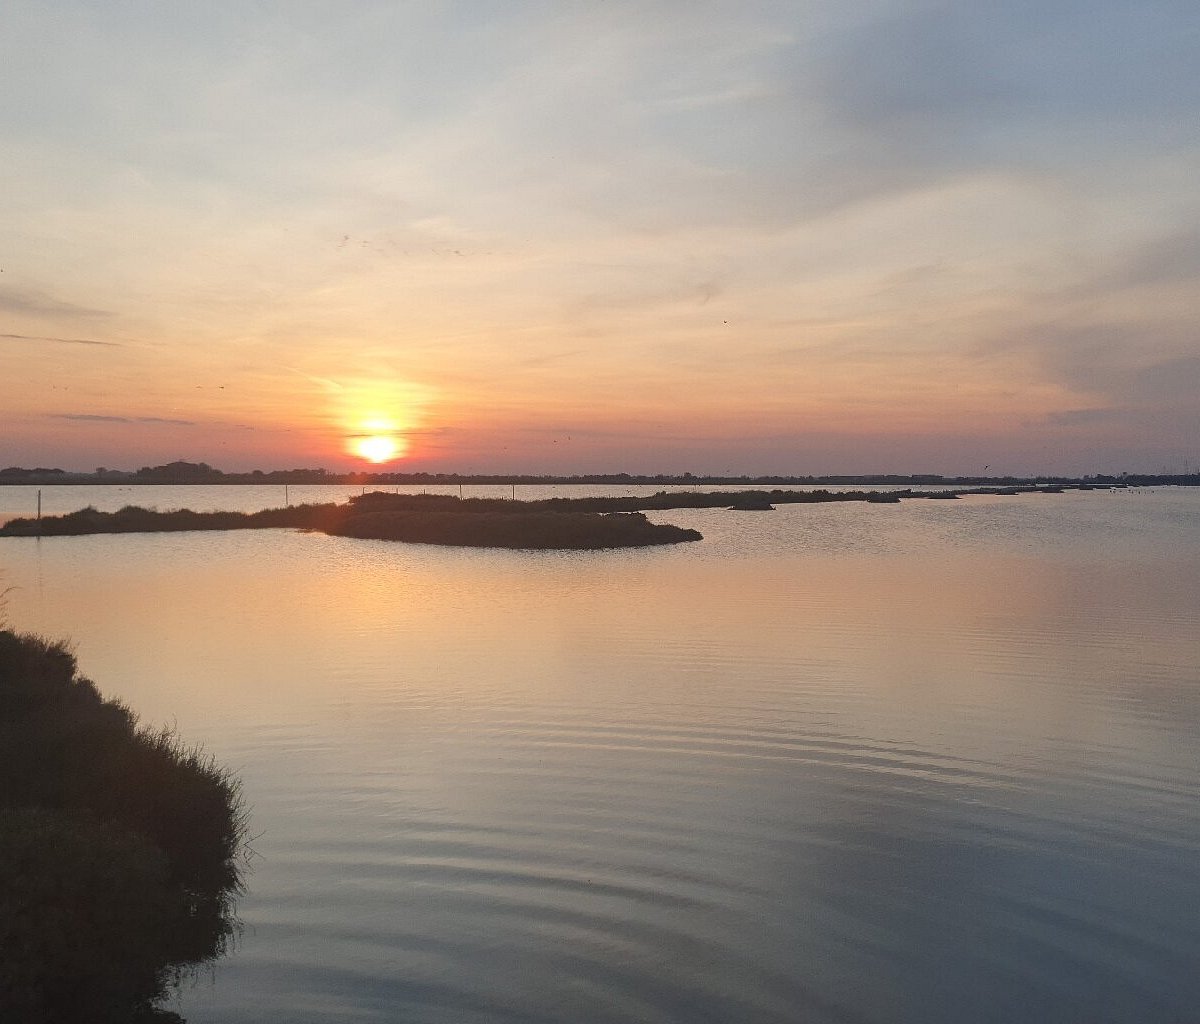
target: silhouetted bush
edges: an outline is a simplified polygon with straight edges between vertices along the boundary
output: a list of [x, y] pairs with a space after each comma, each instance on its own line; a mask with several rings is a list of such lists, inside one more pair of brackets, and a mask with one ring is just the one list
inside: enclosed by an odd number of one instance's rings
[[5, 1020], [39, 1022], [128, 1020], [133, 1013], [147, 1014], [152, 1000], [162, 994], [164, 981], [158, 944], [180, 912], [167, 881], [166, 857], [145, 839], [81, 814], [25, 810], [0, 812], [0, 950], [0, 1006]]
[[237, 781], [210, 758], [182, 744], [171, 732], [139, 729], [134, 715], [122, 704], [104, 699], [90, 681], [78, 674], [73, 654], [62, 644], [0, 630], [0, 1020], [63, 1022], [127, 1022], [136, 1016], [166, 1018], [152, 1006], [180, 970], [223, 953], [234, 929], [233, 902], [241, 887], [238, 856], [245, 838], [245, 817]]

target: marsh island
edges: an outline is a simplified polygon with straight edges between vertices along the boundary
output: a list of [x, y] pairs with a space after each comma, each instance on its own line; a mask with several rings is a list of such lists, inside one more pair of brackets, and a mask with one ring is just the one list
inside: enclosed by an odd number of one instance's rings
[[727, 509], [737, 511], [767, 511], [781, 504], [815, 504], [833, 502], [892, 504], [911, 499], [953, 499], [972, 494], [1011, 495], [1030, 493], [1061, 493], [1061, 487], [986, 487], [940, 490], [825, 490], [663, 491], [647, 496], [549, 498], [525, 501], [492, 498], [464, 498], [441, 494], [364, 493], [343, 503], [300, 504], [251, 512], [173, 510], [161, 511], [130, 505], [110, 513], [88, 507], [65, 515], [14, 519], [0, 527], [0, 536], [41, 536], [291, 528], [348, 537], [440, 545], [535, 550], [586, 550], [664, 545], [704, 539], [697, 530], [648, 521], [644, 512], [678, 509]]
[[252, 513], [232, 512], [154, 511], [130, 505], [110, 514], [89, 507], [63, 516], [12, 520], [0, 529], [0, 536], [52, 536], [93, 534], [287, 528], [318, 531], [337, 536], [442, 545], [543, 550], [584, 550], [650, 546], [701, 540], [700, 532], [671, 525], [652, 523], [637, 508], [592, 508], [575, 501], [520, 502], [490, 499], [461, 499], [440, 495], [402, 495], [372, 492], [339, 504], [317, 504], [268, 509]]

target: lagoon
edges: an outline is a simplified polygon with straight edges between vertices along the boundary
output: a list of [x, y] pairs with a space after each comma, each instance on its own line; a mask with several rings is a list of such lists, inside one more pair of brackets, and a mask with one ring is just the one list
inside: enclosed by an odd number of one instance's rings
[[[82, 671], [153, 723], [171, 723], [241, 774], [256, 836], [238, 949], [181, 995], [177, 1008], [194, 1024], [311, 1024], [346, 1020], [428, 1022], [731, 1022], [1186, 1021], [1200, 999], [1200, 641], [1200, 490], [1164, 488], [900, 503], [784, 506], [769, 514], [674, 509], [649, 518], [699, 530], [704, 541], [667, 548], [593, 552], [534, 552], [441, 548], [278, 531], [0, 540], [11, 625], [74, 640]], [[44, 501], [248, 510], [282, 503], [276, 487], [44, 488]], [[0, 516], [28, 514], [26, 488], [0, 488]], [[292, 488], [291, 501], [336, 500], [358, 488]], [[602, 490], [518, 487], [518, 498]]]

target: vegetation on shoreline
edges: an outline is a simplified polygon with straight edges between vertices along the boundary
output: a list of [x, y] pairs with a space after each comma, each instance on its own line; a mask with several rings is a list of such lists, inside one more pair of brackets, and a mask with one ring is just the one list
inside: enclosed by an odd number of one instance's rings
[[136, 716], [121, 703], [103, 698], [92, 682], [78, 674], [75, 658], [65, 645], [0, 629], [0, 1019], [65, 1024], [128, 1024], [132, 1021], [179, 1021], [178, 1016], [156, 1006], [183, 973], [222, 954], [234, 933], [233, 902], [241, 890], [239, 856], [244, 848], [246, 818], [237, 780], [212, 759], [181, 743], [172, 732], [138, 728]]
[[953, 499], [965, 494], [1015, 494], [1030, 491], [1057, 491], [1061, 488], [978, 488], [940, 491], [812, 491], [660, 492], [652, 496], [557, 498], [530, 501], [374, 492], [350, 499], [347, 503], [299, 505], [250, 513], [179, 510], [160, 512], [129, 505], [111, 514], [89, 507], [63, 516], [13, 519], [0, 528], [0, 536], [41, 536], [279, 528], [309, 529], [344, 536], [447, 545], [537, 549], [590, 549], [653, 545], [702, 539], [698, 532], [646, 521], [642, 511], [687, 508], [729, 508], [760, 511], [776, 504], [843, 502], [895, 503], [903, 499]]
[[787, 486], [918, 486], [959, 487], [970, 486], [1031, 487], [1041, 484], [1110, 486], [1115, 485], [1141, 486], [1162, 485], [1200, 486], [1200, 473], [1104, 474], [1075, 477], [1044, 475], [1026, 477], [974, 475], [945, 476], [937, 474], [778, 475], [651, 474], [610, 473], [570, 474], [464, 474], [448, 472], [362, 471], [338, 473], [321, 468], [303, 468], [226, 472], [208, 465], [180, 460], [163, 465], [142, 467], [134, 471], [99, 468], [92, 472], [67, 471], [60, 468], [11, 466], [0, 470], [0, 485], [7, 484], [182, 484], [366, 484], [407, 485], [510, 484], [542, 486], [560, 484], [574, 485]]
[[[106, 533], [159, 532], [279, 528], [309, 529], [341, 536], [446, 545], [534, 549], [599, 549], [659, 545], [702, 539], [698, 531], [652, 522], [634, 509], [593, 509], [555, 502], [516, 502], [487, 499], [461, 499], [435, 495], [401, 495], [371, 493], [342, 504], [302, 505], [250, 513], [174, 511], [158, 512], [130, 505], [112, 514], [88, 508], [62, 516], [12, 520], [0, 528], [0, 536], [55, 536]], [[609, 512], [627, 512], [619, 515], [601, 514]]]
[[161, 512], [130, 505], [110, 514], [91, 507], [60, 516], [13, 519], [0, 527], [0, 536], [53, 536], [107, 533], [163, 532], [281, 528], [307, 529], [342, 536], [446, 545], [533, 549], [596, 549], [667, 544], [702, 539], [698, 531], [649, 522], [642, 512], [689, 508], [727, 508], [746, 511], [768, 510], [776, 505], [836, 502], [894, 503], [909, 499], [944, 500], [979, 494], [1062, 493], [1062, 486], [1041, 487], [986, 487], [941, 490], [843, 491], [816, 490], [662, 491], [650, 496], [551, 498], [524, 502], [498, 498], [461, 498], [450, 495], [367, 493], [340, 504], [305, 504], [252, 512], [196, 512], [186, 509]]
[[186, 509], [161, 512], [136, 506], [126, 506], [116, 512], [102, 512], [90, 507], [59, 516], [47, 516], [40, 519], [16, 518], [0, 527], [0, 536], [67, 536], [112, 533], [175, 532], [277, 528], [323, 529], [345, 513], [337, 511], [345, 506], [323, 504], [270, 509], [253, 513], [231, 512], [196, 512]]

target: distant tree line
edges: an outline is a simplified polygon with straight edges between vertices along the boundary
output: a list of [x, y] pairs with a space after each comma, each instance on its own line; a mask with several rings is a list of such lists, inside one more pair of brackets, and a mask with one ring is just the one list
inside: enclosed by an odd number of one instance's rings
[[1034, 484], [1079, 484], [1142, 486], [1170, 485], [1200, 486], [1200, 473], [1098, 474], [1076, 477], [1041, 475], [1027, 477], [974, 475], [947, 476], [936, 474], [780, 475], [644, 474], [616, 473], [594, 474], [478, 474], [411, 472], [330, 472], [322, 468], [302, 468], [225, 472], [206, 463], [181, 461], [129, 471], [100, 467], [90, 474], [45, 467], [0, 469], [0, 484], [260, 484], [264, 483], [313, 484], [456, 485], [460, 484], [545, 485], [563, 484], [711, 486], [733, 485], [762, 486], [830, 485], [835, 486], [964, 486], [979, 485], [1010, 486]]

